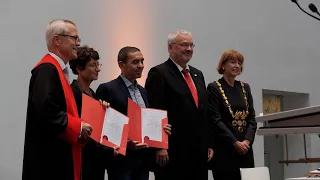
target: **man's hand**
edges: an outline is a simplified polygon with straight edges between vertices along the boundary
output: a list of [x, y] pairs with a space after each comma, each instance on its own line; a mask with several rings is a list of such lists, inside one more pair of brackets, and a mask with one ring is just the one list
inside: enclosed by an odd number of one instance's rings
[[92, 129], [91, 125], [83, 121], [84, 122], [80, 122], [82, 123], [82, 128], [81, 133], [79, 137], [79, 139], [78, 139], [81, 144], [85, 144], [89, 139], [93, 129]]
[[237, 142], [234, 143], [234, 146], [236, 150], [239, 154], [243, 154], [242, 155], [247, 153], [248, 149], [246, 144], [242, 142], [237, 141]]
[[127, 149], [135, 150], [144, 148], [148, 148], [148, 145], [145, 143], [139, 143], [139, 141], [135, 141], [129, 140], [127, 142]]
[[165, 124], [163, 127], [164, 130], [169, 137], [171, 134], [171, 125], [169, 124]]
[[113, 156], [117, 156], [119, 154], [118, 151], [120, 148], [121, 147], [116, 146], [115, 148], [114, 146], [114, 151]]
[[102, 106], [106, 109], [110, 107], [110, 104], [105, 101], [104, 101], [100, 99], [99, 101]]
[[208, 149], [208, 163], [212, 158], [214, 153], [213, 149], [209, 148]]
[[166, 149], [160, 149], [162, 150], [158, 150], [156, 153], [156, 163], [160, 165], [160, 166], [164, 166], [168, 164], [169, 160], [169, 157]]

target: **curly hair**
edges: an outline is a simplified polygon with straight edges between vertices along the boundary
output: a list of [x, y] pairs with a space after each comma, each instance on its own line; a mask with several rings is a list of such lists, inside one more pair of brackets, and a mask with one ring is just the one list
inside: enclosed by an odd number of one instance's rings
[[70, 67], [72, 71], [75, 75], [78, 75], [77, 68], [81, 70], [84, 70], [87, 64], [91, 59], [98, 60], [100, 59], [99, 54], [97, 51], [92, 48], [89, 48], [89, 47], [85, 45], [77, 48], [77, 59], [74, 59], [69, 61]]

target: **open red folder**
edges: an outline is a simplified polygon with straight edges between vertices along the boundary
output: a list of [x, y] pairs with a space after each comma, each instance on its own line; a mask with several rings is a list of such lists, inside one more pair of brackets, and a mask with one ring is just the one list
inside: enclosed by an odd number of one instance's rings
[[[168, 124], [168, 119], [166, 113], [166, 111], [156, 109], [146, 108], [142, 108], [129, 98], [128, 99], [128, 116], [130, 120], [129, 123], [129, 133], [128, 138], [132, 140], [133, 141], [138, 141], [142, 143], [142, 142], [148, 144], [148, 146], [152, 147], [168, 149], [168, 136], [165, 132], [163, 128], [164, 124]], [[144, 125], [147, 122], [143, 122], [144, 116], [143, 110], [152, 111], [161, 111], [165, 113], [165, 117], [164, 117], [158, 121], [161, 121], [161, 126], [155, 126], [156, 130], [157, 131], [161, 131], [161, 140], [155, 140], [147, 136], [149, 130], [150, 133], [150, 129], [143, 129]], [[144, 138], [143, 135], [144, 131], [145, 132], [146, 132]]]
[[106, 110], [105, 109], [100, 103], [100, 102], [84, 94], [82, 94], [82, 109], [81, 118], [92, 126], [93, 130], [91, 135], [90, 137], [96, 141], [104, 145], [110, 147], [114, 147], [118, 146], [121, 148], [117, 151], [124, 156], [126, 153], [127, 140], [129, 131], [129, 125], [127, 124], [124, 125], [121, 140], [120, 146], [112, 143], [108, 141], [108, 138], [103, 133], [103, 127], [105, 123]]

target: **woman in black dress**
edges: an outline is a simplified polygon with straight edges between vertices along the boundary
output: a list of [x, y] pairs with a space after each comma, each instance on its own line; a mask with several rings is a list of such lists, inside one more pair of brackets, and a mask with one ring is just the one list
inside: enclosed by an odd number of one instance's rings
[[[78, 58], [73, 60], [69, 61], [70, 67], [72, 71], [75, 75], [78, 75], [77, 79], [72, 82], [71, 86], [73, 91], [77, 106], [79, 117], [81, 117], [82, 99], [82, 93], [96, 99], [95, 93], [90, 87], [91, 82], [98, 79], [98, 75], [100, 71], [101, 64], [99, 62], [99, 56], [98, 52], [93, 49], [86, 46], [84, 46], [77, 49]], [[116, 154], [116, 152], [113, 148], [107, 147], [97, 142], [90, 138], [86, 145], [84, 146], [82, 154], [82, 180], [104, 180], [105, 170], [110, 164], [113, 158]], [[104, 102], [103, 102], [104, 106], [108, 105]]]
[[213, 123], [214, 141], [212, 145], [214, 151], [214, 155], [210, 165], [215, 180], [241, 180], [240, 173], [240, 168], [250, 168], [254, 167], [254, 159], [252, 147], [256, 131], [257, 125], [255, 119], [255, 113], [253, 105], [253, 101], [249, 84], [234, 79], [242, 73], [244, 60], [243, 55], [236, 51], [232, 50], [228, 50], [223, 53], [218, 65], [217, 70], [224, 77], [209, 84], [207, 88], [208, 94], [208, 117], [210, 122]]

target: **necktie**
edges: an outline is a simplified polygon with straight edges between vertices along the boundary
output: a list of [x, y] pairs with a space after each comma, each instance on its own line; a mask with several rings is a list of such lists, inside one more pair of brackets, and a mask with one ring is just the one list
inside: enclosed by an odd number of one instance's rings
[[66, 66], [64, 70], [63, 68], [63, 71], [68, 82], [69, 82], [69, 72], [67, 67]]
[[190, 71], [187, 69], [183, 69], [182, 72], [184, 76], [186, 82], [190, 90], [196, 105], [198, 108], [198, 99], [197, 90], [195, 86], [192, 81], [190, 74], [188, 72]]

